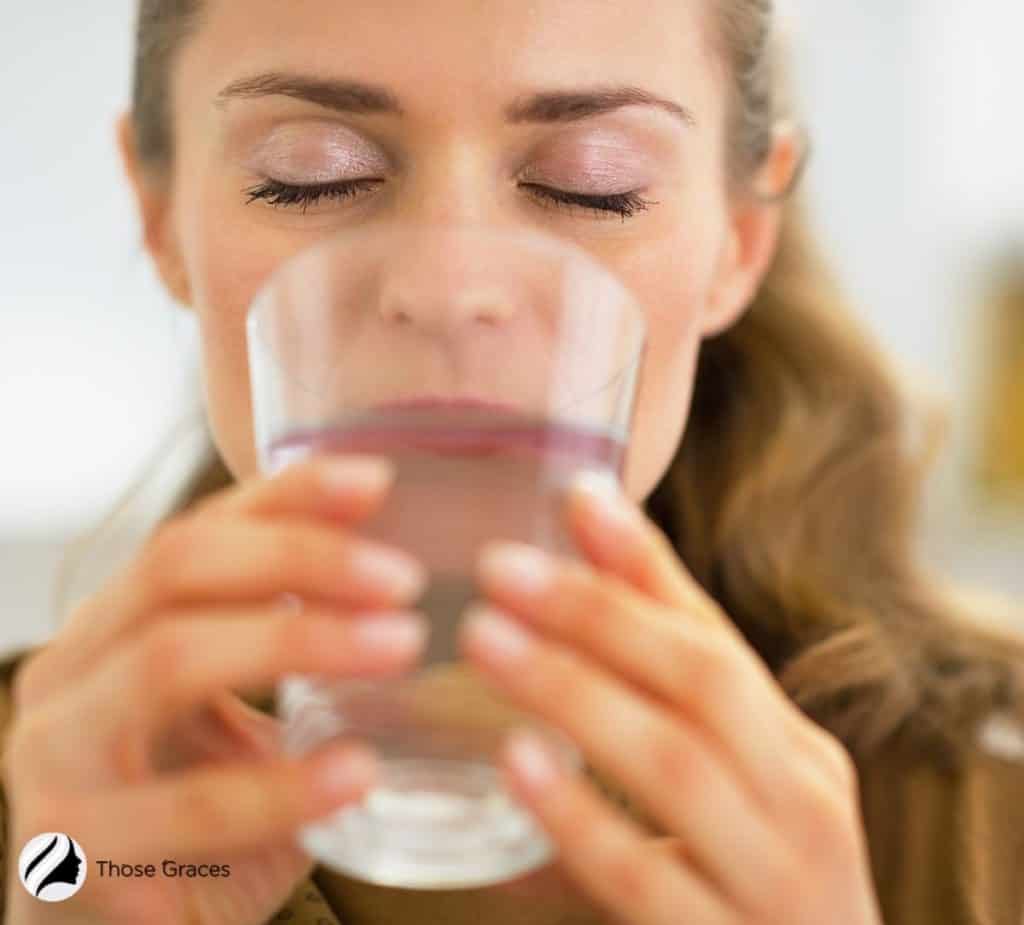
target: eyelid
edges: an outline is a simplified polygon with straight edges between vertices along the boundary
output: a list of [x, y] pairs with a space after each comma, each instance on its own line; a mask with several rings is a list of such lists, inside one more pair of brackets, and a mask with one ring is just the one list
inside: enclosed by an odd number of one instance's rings
[[376, 147], [345, 127], [332, 122], [325, 130], [289, 123], [277, 128], [252, 149], [242, 165], [254, 175], [271, 176], [285, 183], [310, 184], [333, 182], [388, 170], [388, 159]]
[[552, 186], [583, 195], [615, 195], [650, 185], [651, 178], [647, 172], [636, 169], [636, 165], [621, 165], [596, 161], [591, 164], [577, 165], [573, 167], [555, 169], [530, 166], [518, 178], [523, 182]]
[[614, 195], [653, 183], [658, 172], [660, 160], [644, 143], [630, 134], [607, 126], [574, 127], [531, 151], [529, 165], [525, 168], [523, 179], [585, 194], [600, 195]]

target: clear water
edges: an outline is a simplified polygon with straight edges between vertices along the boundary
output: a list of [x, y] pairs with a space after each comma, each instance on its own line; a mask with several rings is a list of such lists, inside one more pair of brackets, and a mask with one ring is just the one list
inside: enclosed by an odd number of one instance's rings
[[396, 462], [396, 481], [383, 507], [358, 532], [404, 549], [419, 557], [430, 571], [430, 582], [415, 606], [428, 618], [430, 630], [425, 652], [414, 670], [401, 678], [382, 680], [289, 678], [279, 689], [279, 710], [285, 719], [288, 747], [299, 753], [331, 737], [361, 740], [376, 750], [382, 777], [364, 801], [304, 828], [300, 836], [307, 851], [322, 862], [352, 876], [380, 884], [412, 888], [474, 887], [516, 877], [550, 860], [551, 848], [540, 827], [503, 787], [493, 757], [507, 730], [525, 722], [545, 733], [570, 761], [578, 759], [571, 744], [555, 730], [525, 716], [486, 685], [458, 654], [457, 633], [463, 608], [478, 596], [471, 575], [479, 546], [498, 538], [530, 542], [562, 555], [576, 556], [561, 516], [562, 493], [572, 475], [582, 467], [621, 475], [625, 445], [611, 436], [516, 416], [464, 410], [439, 412], [418, 409], [354, 415], [328, 429], [293, 432], [269, 449], [272, 470], [314, 453], [372, 453], [390, 456]]

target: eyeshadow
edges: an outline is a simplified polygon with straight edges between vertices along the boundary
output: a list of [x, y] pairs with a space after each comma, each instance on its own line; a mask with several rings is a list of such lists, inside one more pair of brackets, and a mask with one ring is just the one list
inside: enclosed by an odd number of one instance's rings
[[244, 165], [254, 172], [266, 174], [283, 181], [314, 183], [347, 178], [357, 178], [387, 168], [387, 159], [369, 143], [357, 134], [336, 123], [318, 124], [289, 123], [278, 127], [256, 145], [244, 159]]
[[651, 180], [656, 160], [641, 144], [631, 140], [621, 132], [594, 129], [584, 132], [574, 132], [570, 137], [562, 136], [543, 147], [526, 172], [526, 179], [537, 179], [596, 193], [614, 193], [644, 185]]

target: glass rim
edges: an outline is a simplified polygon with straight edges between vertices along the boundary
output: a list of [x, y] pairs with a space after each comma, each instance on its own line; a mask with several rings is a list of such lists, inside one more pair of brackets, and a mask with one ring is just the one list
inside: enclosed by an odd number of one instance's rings
[[629, 348], [630, 364], [643, 354], [649, 334], [647, 319], [639, 300], [630, 287], [612, 270], [583, 247], [552, 233], [518, 226], [494, 225], [486, 222], [450, 224], [433, 221], [402, 221], [370, 227], [349, 227], [334, 231], [320, 240], [287, 258], [272, 271], [255, 292], [246, 311], [246, 330], [249, 337], [256, 337], [267, 347], [267, 341], [262, 335], [262, 317], [273, 302], [272, 293], [288, 279], [299, 274], [309, 265], [321, 262], [327, 254], [343, 245], [347, 235], [360, 233], [403, 236], [428, 235], [432, 230], [442, 234], [470, 234], [500, 240], [517, 239], [535, 250], [548, 255], [558, 251], [562, 260], [579, 265], [587, 265], [589, 272], [599, 277], [601, 287], [614, 289], [618, 296], [618, 302], [630, 317], [630, 326], [635, 333], [635, 343]]

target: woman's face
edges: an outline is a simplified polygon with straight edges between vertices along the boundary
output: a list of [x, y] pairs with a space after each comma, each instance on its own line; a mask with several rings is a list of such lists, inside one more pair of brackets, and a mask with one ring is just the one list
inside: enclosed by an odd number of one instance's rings
[[[732, 324], [752, 296], [776, 244], [777, 207], [728, 200], [725, 182], [725, 113], [727, 76], [713, 42], [712, 4], [695, 0], [529, 0], [436, 0], [430, 4], [400, 0], [206, 0], [203, 23], [182, 48], [173, 72], [174, 177], [161, 189], [141, 181], [124, 124], [121, 137], [145, 217], [148, 244], [171, 291], [199, 314], [210, 425], [225, 461], [238, 479], [255, 474], [244, 315], [257, 289], [281, 262], [333, 231], [382, 219], [489, 223], [539, 229], [566, 238], [599, 259], [632, 289], [646, 312], [649, 338], [625, 487], [633, 499], [645, 499], [665, 471], [683, 433], [700, 340]], [[675, 104], [677, 111], [658, 105], [546, 107], [549, 117], [509, 121], [505, 110], [538, 94], [589, 93], [630, 88]], [[327, 198], [305, 208], [251, 200], [246, 192], [269, 179], [297, 185], [364, 179], [373, 181], [348, 198]], [[652, 204], [630, 216], [551, 202], [524, 184], [598, 196], [637, 192]], [[396, 100], [401, 114], [346, 107], [335, 81], [372, 85]]]

